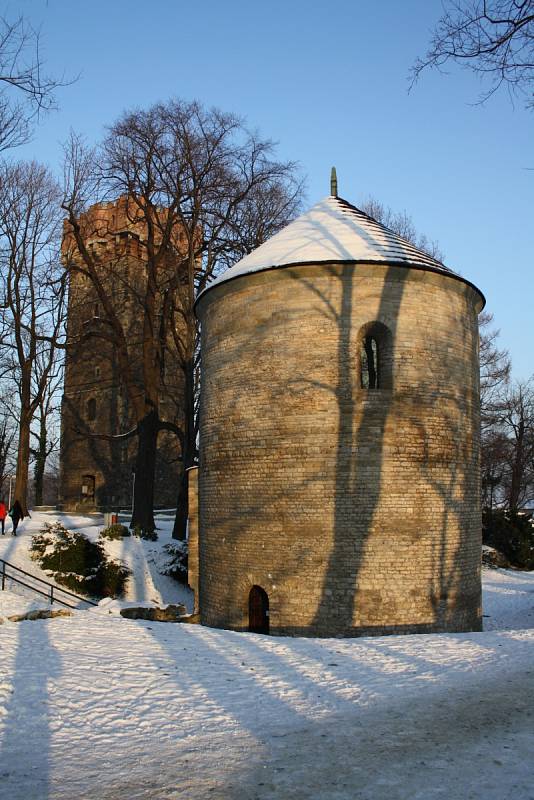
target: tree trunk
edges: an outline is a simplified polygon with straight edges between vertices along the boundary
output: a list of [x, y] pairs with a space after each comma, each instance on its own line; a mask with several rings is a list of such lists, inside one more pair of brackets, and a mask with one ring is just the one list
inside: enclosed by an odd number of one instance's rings
[[18, 500], [25, 516], [28, 514], [27, 500], [28, 482], [28, 470], [30, 451], [30, 432], [31, 414], [26, 410], [21, 410], [20, 416], [17, 460], [15, 489], [11, 504]]
[[37, 453], [34, 468], [34, 481], [35, 503], [38, 506], [43, 504], [43, 483], [47, 454], [47, 440], [46, 419], [45, 415], [41, 415], [39, 436]]
[[183, 473], [178, 487], [177, 510], [172, 535], [174, 539], [185, 541], [187, 533], [188, 507], [188, 468], [193, 466], [196, 448], [195, 435], [194, 404], [194, 375], [193, 358], [187, 362], [185, 369], [184, 406], [184, 435], [182, 457], [183, 461]]
[[509, 498], [509, 510], [516, 513], [519, 506], [519, 501], [524, 481], [524, 473], [522, 461], [522, 451], [521, 453], [522, 443], [516, 443], [516, 447], [518, 448], [512, 465]]
[[517, 426], [514, 444], [513, 460], [511, 467], [511, 478], [509, 498], [509, 509], [513, 512], [517, 512], [519, 505], [520, 496], [524, 486], [525, 475], [524, 474], [524, 448], [525, 440], [524, 408], [521, 396], [520, 397], [519, 407], [520, 419]]
[[154, 501], [154, 486], [157, 439], [159, 424], [158, 412], [152, 409], [138, 424], [138, 445], [135, 470], [134, 495], [131, 528], [139, 527], [143, 533], [152, 533], [155, 528], [153, 509]]
[[184, 467], [178, 490], [176, 515], [172, 534], [172, 538], [185, 541], [187, 532], [188, 508], [188, 470]]
[[27, 499], [30, 450], [30, 429], [33, 413], [31, 406], [31, 362], [27, 361], [22, 367], [21, 372], [20, 401], [18, 445], [15, 488], [12, 505], [17, 499], [25, 516], [28, 514]]
[[34, 468], [34, 483], [35, 505], [40, 507], [43, 503], [43, 487], [44, 469], [45, 465], [40, 452], [37, 457]]
[[12, 438], [8, 430], [7, 420], [4, 420], [0, 429], [0, 494], [3, 493], [4, 485], [7, 477], [7, 467], [9, 451], [12, 443]]

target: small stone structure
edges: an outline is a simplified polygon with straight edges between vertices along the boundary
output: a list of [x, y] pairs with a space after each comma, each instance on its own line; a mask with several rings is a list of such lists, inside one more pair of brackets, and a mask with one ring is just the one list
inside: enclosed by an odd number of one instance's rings
[[225, 273], [198, 297], [197, 312], [202, 325], [202, 380], [199, 488], [199, 587], [201, 623], [211, 626], [292, 635], [335, 636], [478, 630], [481, 626], [479, 459], [479, 383], [477, 315], [485, 303], [479, 289], [345, 201], [331, 195]]

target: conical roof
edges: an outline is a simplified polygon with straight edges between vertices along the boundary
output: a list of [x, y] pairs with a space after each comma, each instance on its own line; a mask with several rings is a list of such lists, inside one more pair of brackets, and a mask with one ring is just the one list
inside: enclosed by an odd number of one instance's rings
[[459, 278], [453, 271], [345, 200], [334, 196], [328, 196], [218, 277], [204, 291], [222, 283], [244, 275], [271, 269], [308, 264], [330, 263], [334, 262], [396, 264], [443, 273]]

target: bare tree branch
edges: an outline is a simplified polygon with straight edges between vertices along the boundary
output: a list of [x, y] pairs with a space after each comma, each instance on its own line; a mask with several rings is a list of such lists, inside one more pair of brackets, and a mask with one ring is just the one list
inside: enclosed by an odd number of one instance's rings
[[63, 77], [57, 78], [46, 73], [42, 54], [40, 33], [31, 26], [22, 15], [13, 20], [0, 16], [0, 87], [0, 152], [25, 143], [31, 138], [32, 122], [41, 113], [56, 107], [55, 92], [57, 88], [74, 82]]
[[406, 211], [399, 212], [395, 212], [389, 207], [385, 206], [379, 201], [370, 196], [361, 206], [361, 210], [391, 230], [429, 255], [436, 260], [440, 262], [444, 262], [444, 256], [440, 249], [438, 242], [434, 240], [429, 240], [425, 234], [418, 234], [412, 219]]
[[533, 87], [534, 71], [534, 0], [444, 0], [444, 12], [435, 27], [429, 47], [424, 57], [417, 59], [411, 71], [411, 88], [425, 69], [441, 69], [450, 61], [461, 65], [489, 80], [489, 89], [481, 96], [481, 103], [504, 85], [512, 92], [527, 96], [527, 107], [534, 107]]

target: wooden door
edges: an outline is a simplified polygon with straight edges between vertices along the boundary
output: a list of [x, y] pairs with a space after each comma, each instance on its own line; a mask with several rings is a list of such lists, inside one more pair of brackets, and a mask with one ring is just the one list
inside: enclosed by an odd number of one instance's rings
[[249, 594], [249, 631], [252, 632], [265, 634], [269, 633], [269, 602], [267, 593], [260, 586], [253, 586]]

